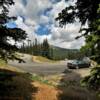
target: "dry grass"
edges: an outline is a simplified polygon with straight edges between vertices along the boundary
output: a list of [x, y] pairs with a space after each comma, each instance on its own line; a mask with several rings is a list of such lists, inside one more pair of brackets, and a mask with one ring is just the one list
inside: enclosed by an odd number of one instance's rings
[[[63, 75], [54, 75], [46, 77], [45, 78], [49, 80], [49, 81], [54, 83], [55, 81], [55, 83], [59, 82], [60, 83], [64, 81], [65, 82], [69, 82], [69, 85], [68, 83], [66, 87], [65, 85], [63, 86], [59, 86], [59, 85], [55, 87], [42, 83], [38, 82], [34, 82], [34, 84], [33, 82], [34, 86], [38, 88], [38, 91], [35, 95], [36, 100], [100, 100], [98, 99], [97, 99], [95, 93], [93, 93], [85, 88], [84, 88], [79, 85], [80, 75], [79, 75], [74, 72], [71, 72], [69, 73], [66, 75], [65, 74], [65, 78]], [[70, 83], [72, 82], [72, 81], [75, 82], [75, 84]], [[77, 81], [78, 84], [76, 84]], [[61, 80], [64, 79], [66, 80]], [[76, 80], [74, 81], [72, 80]]]
[[33, 61], [36, 62], [41, 63], [45, 62], [50, 63], [58, 63], [60, 61], [57, 61], [51, 60], [45, 57], [39, 56], [33, 56]]
[[12, 71], [19, 72], [23, 72], [23, 71], [15, 67], [7, 65], [7, 63], [3, 60], [0, 59], [0, 69], [3, 69]]
[[15, 67], [11, 66], [10, 66], [6, 64], [6, 65], [1, 66], [0, 64], [0, 69], [11, 70], [9, 71], [21, 72], [25, 72]]
[[6, 62], [4, 60], [0, 59], [0, 66], [6, 66]]
[[65, 88], [67, 87], [62, 88], [56, 87], [57, 88], [50, 86], [48, 86], [48, 85], [37, 82], [34, 82], [33, 85], [38, 88], [38, 92], [36, 93], [35, 94], [35, 100], [97, 100], [95, 94], [89, 93], [91, 92], [86, 89], [78, 86], [72, 86]]
[[34, 87], [38, 87], [38, 92], [35, 94], [35, 98], [37, 99], [34, 100], [58, 100], [57, 96], [58, 92], [59, 91], [55, 88], [51, 86], [45, 85], [47, 84], [42, 84], [35, 82], [36, 83], [32, 83], [36, 86]]
[[55, 75], [50, 75], [44, 78], [46, 79], [52, 84], [54, 85], [52, 86], [57, 86], [58, 85], [60, 80], [61, 80], [62, 76], [62, 74], [59, 74]]
[[80, 69], [72, 71], [80, 75], [80, 77], [84, 77], [89, 75], [90, 73], [91, 68], [87, 68], [83, 69]]

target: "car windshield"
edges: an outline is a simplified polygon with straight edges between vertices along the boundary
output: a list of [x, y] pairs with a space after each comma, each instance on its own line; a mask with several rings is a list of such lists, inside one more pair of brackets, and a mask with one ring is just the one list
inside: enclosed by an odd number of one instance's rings
[[74, 64], [78, 64], [78, 60], [73, 60], [72, 63]]
[[72, 64], [83, 64], [84, 62], [85, 61], [78, 60], [74, 60], [73, 59]]

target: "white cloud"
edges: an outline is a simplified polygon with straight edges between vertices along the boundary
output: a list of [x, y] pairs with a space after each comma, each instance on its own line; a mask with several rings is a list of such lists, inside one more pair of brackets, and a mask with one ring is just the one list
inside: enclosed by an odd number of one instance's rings
[[10, 11], [9, 15], [12, 16], [18, 16], [19, 14], [22, 15], [26, 12], [26, 9], [24, 9], [24, 5], [22, 4], [21, 0], [14, 0], [15, 4], [16, 5], [12, 5], [9, 10]]
[[76, 36], [78, 35], [79, 25], [75, 26], [74, 24], [72, 25], [68, 24], [70, 25], [66, 26], [66, 28], [57, 27], [53, 26], [52, 29], [52, 39], [56, 40], [58, 38], [62, 40], [65, 40], [66, 42], [69, 41], [73, 41]]
[[40, 18], [40, 23], [44, 24], [48, 24], [49, 20], [50, 20], [47, 16], [43, 15], [41, 15]]
[[26, 31], [27, 34], [28, 32], [28, 37], [32, 40], [33, 40], [35, 36], [34, 31], [34, 29], [35, 27], [30, 26], [24, 23], [22, 18], [20, 17], [18, 17], [16, 21], [16, 23], [19, 29], [20, 28], [21, 28]]
[[26, 20], [25, 18], [25, 22], [24, 20], [25, 24], [26, 24], [30, 26], [34, 26], [32, 27], [36, 26], [36, 22], [34, 20], [27, 18]]
[[21, 28], [26, 31], [27, 34], [28, 32], [28, 37], [33, 43], [36, 37], [38, 41], [39, 40], [40, 43], [41, 41], [42, 43], [43, 39], [48, 38], [46, 39], [50, 39], [51, 35], [46, 36], [48, 35], [46, 35], [40, 36], [35, 33], [35, 30], [39, 27], [37, 25], [34, 27], [30, 25], [30, 26], [24, 23], [23, 19], [21, 18], [23, 17], [18, 17], [16, 21], [16, 23], [19, 29], [20, 28]]
[[67, 3], [65, 3], [65, 0], [61, 0], [60, 2], [53, 4], [53, 8], [50, 13], [52, 17], [56, 18], [59, 12], [61, 12], [62, 8], [63, 10], [67, 5]]
[[[27, 0], [27, 4], [25, 5], [23, 5], [22, 0], [13, 0], [15, 1], [15, 5], [10, 8], [10, 12], [9, 15], [12, 16], [18, 16], [18, 19], [16, 21], [17, 26], [20, 28], [21, 28], [26, 31], [29, 37], [32, 41], [37, 37], [40, 42], [45, 38], [48, 38], [50, 43], [57, 46], [69, 48], [78, 48], [82, 45], [84, 44], [84, 39], [75, 40], [74, 38], [78, 35], [80, 34], [78, 32], [80, 25], [79, 23], [71, 24], [66, 25], [66, 28], [61, 28], [58, 26], [58, 22], [55, 22], [55, 19], [60, 11], [70, 4], [70, 2], [66, 3], [65, 4], [65, 0], [61, 0], [60, 2], [52, 4], [50, 1], [51, 0]], [[41, 36], [36, 34], [35, 31], [37, 28], [38, 30], [39, 24], [44, 24], [51, 30], [51, 34], [47, 35], [43, 35]], [[48, 16], [47, 16], [43, 14], [42, 13], [48, 8], [53, 8], [49, 11], [48, 12]], [[24, 21], [22, 17], [19, 16], [23, 16], [24, 17]], [[49, 23], [50, 22], [53, 24], [49, 25]]]

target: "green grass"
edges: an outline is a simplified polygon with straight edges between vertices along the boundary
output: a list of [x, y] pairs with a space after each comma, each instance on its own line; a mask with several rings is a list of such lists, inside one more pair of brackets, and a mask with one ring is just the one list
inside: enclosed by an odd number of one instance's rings
[[31, 75], [31, 79], [34, 81], [38, 81], [38, 82], [52, 86], [56, 86], [48, 80], [43, 78], [44, 77], [42, 77], [38, 75]]
[[0, 59], [0, 66], [5, 66], [6, 64], [6, 62], [4, 60]]

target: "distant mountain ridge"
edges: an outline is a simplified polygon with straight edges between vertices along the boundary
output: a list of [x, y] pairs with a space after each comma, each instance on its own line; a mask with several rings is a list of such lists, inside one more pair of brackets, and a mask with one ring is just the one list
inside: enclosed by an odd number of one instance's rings
[[69, 49], [56, 46], [52, 45], [50, 46], [54, 49], [64, 50], [69, 51], [79, 51], [79, 49]]
[[75, 58], [76, 54], [79, 53], [79, 49], [68, 49], [55, 46], [51, 45], [51, 50], [52, 50], [50, 54], [52, 54], [52, 56], [54, 60], [58, 60], [68, 58]]

